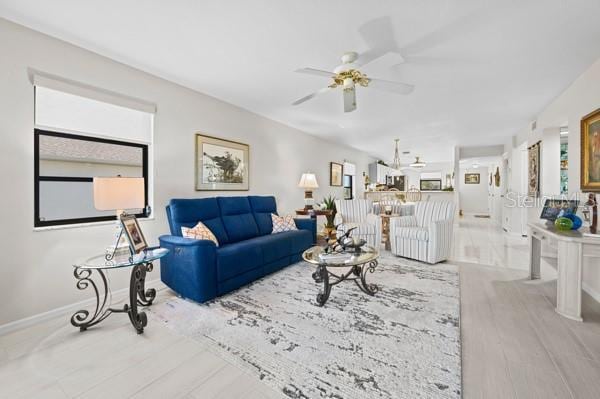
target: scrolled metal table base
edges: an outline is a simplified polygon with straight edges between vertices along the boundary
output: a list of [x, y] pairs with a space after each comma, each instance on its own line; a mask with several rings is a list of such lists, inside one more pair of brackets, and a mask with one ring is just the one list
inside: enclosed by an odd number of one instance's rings
[[379, 287], [375, 284], [369, 283], [366, 280], [367, 273], [373, 273], [378, 263], [376, 259], [361, 265], [350, 266], [350, 270], [342, 274], [335, 274], [328, 269], [326, 264], [318, 264], [316, 271], [311, 275], [316, 283], [323, 283], [323, 290], [318, 293], [316, 298], [318, 306], [323, 306], [329, 298], [332, 286], [336, 285], [343, 281], [348, 280], [353, 280], [361, 290], [367, 294], [373, 296], [379, 291]]
[[[79, 310], [72, 315], [71, 320], [71, 324], [83, 331], [101, 322], [113, 313], [128, 313], [129, 318], [133, 326], [139, 334], [143, 333], [144, 328], [147, 324], [147, 315], [142, 311], [138, 311], [138, 306], [150, 306], [157, 295], [154, 289], [145, 289], [145, 281], [146, 273], [154, 270], [151, 261], [133, 266], [130, 279], [129, 300], [129, 304], [125, 304], [120, 308], [116, 308], [110, 307], [110, 288], [105, 275], [102, 269], [94, 269], [74, 268], [74, 276], [77, 280], [76, 287], [80, 290], [84, 290], [90, 287], [93, 289], [96, 299], [96, 305], [93, 313], [87, 310]], [[100, 277], [100, 286], [92, 279], [93, 271], [96, 271]]]

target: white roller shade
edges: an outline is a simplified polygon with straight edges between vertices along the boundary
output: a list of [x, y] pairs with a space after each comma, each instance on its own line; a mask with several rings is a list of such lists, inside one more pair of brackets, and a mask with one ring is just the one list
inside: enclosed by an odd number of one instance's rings
[[30, 69], [28, 74], [33, 85], [37, 87], [43, 87], [89, 99], [111, 104], [143, 112], [152, 114], [156, 113], [156, 105], [146, 101], [111, 91], [95, 87], [85, 84], [35, 70]]
[[348, 175], [355, 176], [356, 174], [356, 167], [354, 164], [346, 162], [344, 162], [343, 165], [343, 171], [344, 175]]

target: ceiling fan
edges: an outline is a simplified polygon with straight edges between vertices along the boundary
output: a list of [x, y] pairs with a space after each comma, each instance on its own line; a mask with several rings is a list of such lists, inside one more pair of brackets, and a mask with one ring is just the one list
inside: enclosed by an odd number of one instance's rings
[[329, 78], [333, 80], [329, 85], [315, 92], [301, 98], [291, 103], [294, 105], [299, 105], [321, 94], [340, 87], [343, 89], [344, 112], [349, 112], [353, 111], [357, 108], [356, 101], [356, 86], [369, 87], [374, 89], [396, 94], [408, 94], [413, 91], [414, 86], [409, 84], [379, 79], [370, 78], [358, 69], [363, 65], [354, 62], [358, 60], [358, 54], [355, 52], [347, 52], [341, 58], [342, 64], [337, 67], [331, 72], [323, 70], [311, 68], [304, 68], [296, 70], [295, 72], [320, 76]]

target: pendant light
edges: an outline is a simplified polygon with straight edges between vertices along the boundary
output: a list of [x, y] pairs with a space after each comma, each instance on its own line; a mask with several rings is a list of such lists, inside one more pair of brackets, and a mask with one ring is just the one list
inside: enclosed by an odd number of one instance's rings
[[401, 166], [399, 154], [399, 146], [398, 148], [399, 139], [395, 139], [395, 150], [394, 157], [392, 165], [393, 168], [399, 170]]

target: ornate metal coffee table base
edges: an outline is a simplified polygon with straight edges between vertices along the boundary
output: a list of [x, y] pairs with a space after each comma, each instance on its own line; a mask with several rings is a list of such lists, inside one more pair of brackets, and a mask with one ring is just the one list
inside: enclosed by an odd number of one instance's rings
[[317, 294], [316, 300], [319, 306], [323, 306], [329, 298], [332, 286], [336, 285], [345, 280], [353, 280], [360, 289], [367, 294], [372, 296], [379, 291], [379, 287], [374, 284], [367, 283], [366, 278], [368, 272], [373, 273], [378, 263], [377, 260], [373, 260], [367, 263], [351, 266], [349, 266], [350, 270], [345, 273], [339, 274], [335, 274], [328, 269], [326, 264], [318, 264], [316, 271], [311, 275], [316, 283], [323, 283], [323, 290]]
[[[105, 275], [102, 269], [74, 268], [74, 275], [77, 280], [76, 286], [80, 290], [84, 290], [90, 287], [93, 289], [96, 297], [96, 304], [94, 312], [90, 315], [91, 312], [87, 310], [80, 310], [74, 313], [71, 318], [71, 324], [83, 331], [101, 322], [113, 313], [127, 313], [132, 324], [138, 334], [143, 333], [144, 328], [147, 324], [147, 317], [145, 313], [138, 310], [138, 306], [150, 306], [157, 295], [155, 289], [145, 289], [145, 281], [146, 273], [153, 271], [153, 264], [149, 262], [133, 266], [130, 279], [129, 296], [129, 304], [125, 304], [122, 308], [114, 308], [110, 307], [111, 292]], [[103, 292], [102, 294], [98, 285], [92, 278], [93, 270], [99, 274]]]

